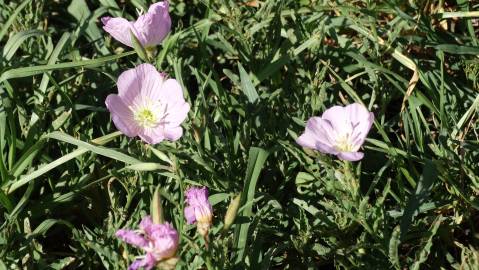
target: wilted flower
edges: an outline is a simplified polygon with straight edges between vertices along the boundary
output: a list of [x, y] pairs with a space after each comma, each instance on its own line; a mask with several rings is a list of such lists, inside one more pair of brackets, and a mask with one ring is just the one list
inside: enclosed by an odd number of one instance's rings
[[140, 16], [136, 21], [132, 22], [120, 17], [115, 18], [109, 17], [105, 17], [101, 18], [102, 23], [104, 24], [103, 29], [110, 34], [117, 40], [127, 46], [134, 47], [131, 38], [131, 34], [132, 32], [144, 47], [151, 47], [160, 44], [170, 31], [171, 25], [171, 21], [168, 10], [169, 6], [168, 1], [162, 1], [154, 4], [150, 6], [148, 12]]
[[139, 224], [140, 230], [137, 231], [125, 229], [121, 229], [116, 232], [116, 236], [127, 243], [142, 249], [146, 252], [146, 255], [141, 258], [136, 260], [130, 265], [129, 270], [135, 270], [141, 267], [147, 270], [153, 268], [161, 261], [172, 259], [174, 257], [177, 250], [179, 240], [177, 231], [172, 226], [170, 223], [154, 224], [149, 216], [145, 216]]
[[150, 144], [157, 144], [165, 139], [173, 141], [179, 139], [182, 135], [183, 131], [180, 125], [186, 118], [190, 108], [189, 104], [185, 102], [182, 89], [178, 82], [174, 79], [167, 79], [164, 74], [159, 73], [154, 66], [147, 64], [141, 64], [135, 68], [123, 72], [118, 79], [118, 95], [110, 93], [105, 102], [108, 109], [111, 113], [112, 119], [116, 127], [127, 136], [132, 137], [138, 136], [144, 141]]
[[197, 222], [198, 231], [202, 236], [206, 236], [208, 232], [212, 222], [213, 214], [212, 206], [208, 200], [208, 191], [206, 187], [201, 188], [191, 187], [186, 192], [186, 197], [187, 207], [185, 207], [184, 211], [188, 224], [192, 224]]
[[326, 110], [321, 117], [312, 117], [308, 120], [305, 131], [296, 141], [299, 144], [304, 147], [318, 150], [321, 152], [336, 155], [343, 160], [356, 161], [362, 159], [364, 154], [358, 151], [364, 142], [367, 135], [374, 121], [374, 115], [370, 112], [361, 104], [355, 103], [344, 107], [340, 106], [334, 106]]

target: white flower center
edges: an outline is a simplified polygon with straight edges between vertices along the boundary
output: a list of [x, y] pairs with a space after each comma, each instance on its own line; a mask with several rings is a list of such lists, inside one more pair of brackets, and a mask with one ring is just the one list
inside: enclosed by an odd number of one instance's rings
[[166, 115], [166, 109], [160, 101], [156, 101], [145, 97], [144, 99], [130, 107], [133, 112], [133, 117], [135, 121], [140, 127], [145, 128], [154, 128], [162, 123]]
[[337, 136], [335, 146], [336, 150], [340, 151], [341, 152], [352, 152], [355, 150], [355, 146], [351, 143], [351, 140], [349, 134], [342, 134]]

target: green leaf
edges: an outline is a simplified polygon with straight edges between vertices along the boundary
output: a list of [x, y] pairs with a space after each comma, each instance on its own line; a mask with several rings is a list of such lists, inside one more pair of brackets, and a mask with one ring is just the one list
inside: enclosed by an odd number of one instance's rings
[[404, 212], [400, 225], [401, 235], [401, 242], [405, 237], [414, 218], [419, 212], [421, 207], [427, 200], [435, 182], [437, 178], [438, 173], [435, 164], [430, 160], [426, 160], [423, 170], [422, 175], [417, 183], [416, 191], [409, 199]]
[[25, 0], [21, 2], [21, 3], [15, 10], [12, 15], [8, 18], [7, 22], [5, 22], [1, 28], [0, 33], [0, 41], [1, 41], [6, 33], [7, 33], [8, 29], [16, 19], [19, 14], [31, 1], [32, 0]]
[[130, 36], [133, 46], [134, 49], [138, 56], [144, 61], [148, 61], [147, 56], [146, 50], [145, 49], [130, 28]]
[[29, 38], [30, 37], [45, 35], [45, 32], [38, 30], [29, 30], [25, 31], [19, 32], [12, 36], [5, 45], [3, 49], [3, 56], [7, 61], [11, 59], [15, 53], [25, 40]]
[[240, 75], [241, 85], [241, 89], [244, 93], [248, 99], [249, 103], [254, 103], [259, 97], [257, 92], [252, 82], [250, 77], [244, 69], [240, 62], [239, 64], [238, 62], [238, 67]]
[[[241, 216], [247, 218], [252, 218], [252, 203], [254, 199], [256, 190], [256, 186], [260, 173], [269, 154], [270, 153], [261, 148], [251, 147], [248, 156], [248, 163], [243, 191], [241, 195], [241, 205], [244, 206]], [[239, 263], [243, 261], [243, 259], [248, 238], [248, 234], [250, 222], [242, 224], [236, 228], [234, 236], [234, 245], [237, 251], [234, 256], [236, 256], [235, 263]]]
[[107, 62], [113, 61], [136, 53], [133, 51], [128, 52], [116, 55], [108, 56], [96, 59], [81, 61], [77, 61], [64, 63], [26, 67], [11, 69], [4, 72], [0, 75], [0, 82], [10, 79], [15, 78], [19, 78], [31, 76], [54, 70], [59, 70], [69, 68], [81, 68], [79, 67], [90, 68], [95, 67], [103, 64]]

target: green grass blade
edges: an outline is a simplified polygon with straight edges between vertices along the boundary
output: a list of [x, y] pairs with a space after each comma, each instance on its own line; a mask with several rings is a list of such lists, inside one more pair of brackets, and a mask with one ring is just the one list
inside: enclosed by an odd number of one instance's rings
[[2, 82], [9, 79], [26, 77], [44, 73], [49, 71], [58, 70], [69, 68], [82, 68], [80, 67], [88, 68], [95, 67], [108, 62], [114, 61], [121, 58], [135, 54], [134, 50], [116, 55], [108, 56], [90, 60], [69, 62], [49, 65], [44, 65], [11, 69], [4, 72], [0, 75], [0, 82]]
[[19, 14], [31, 1], [32, 0], [24, 0], [15, 10], [13, 13], [5, 23], [2, 27], [0, 31], [0, 41], [2, 40], [4, 36], [8, 31], [9, 28], [16, 19]]
[[[241, 205], [245, 206], [241, 214], [242, 217], [248, 218], [252, 218], [252, 203], [255, 196], [256, 186], [260, 173], [269, 154], [266, 150], [262, 149], [263, 148], [252, 147], [249, 152], [248, 159], [248, 163], [245, 180], [244, 188], [242, 194]], [[235, 262], [238, 263], [242, 262], [245, 253], [245, 249], [247, 244], [249, 227], [250, 223], [243, 223], [235, 229], [234, 245], [237, 251], [235, 255]]]

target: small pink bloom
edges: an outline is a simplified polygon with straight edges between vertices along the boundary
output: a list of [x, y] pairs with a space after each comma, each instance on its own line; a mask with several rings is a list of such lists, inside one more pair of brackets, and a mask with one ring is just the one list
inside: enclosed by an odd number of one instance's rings
[[125, 229], [118, 230], [116, 236], [126, 242], [144, 250], [147, 254], [143, 257], [136, 260], [130, 265], [129, 270], [135, 270], [141, 267], [148, 270], [153, 268], [159, 262], [174, 257], [177, 249], [179, 240], [177, 231], [172, 226], [170, 223], [158, 224], [154, 224], [149, 216], [143, 218], [140, 224], [140, 230], [136, 231]]
[[101, 18], [104, 30], [109, 33], [117, 40], [127, 46], [133, 47], [130, 30], [133, 33], [144, 47], [154, 46], [160, 44], [170, 31], [171, 25], [171, 19], [169, 15], [169, 6], [168, 1], [156, 3], [150, 6], [148, 12], [140, 16], [135, 22], [131, 22], [123, 18], [119, 17], [116, 18], [106, 17]]
[[374, 120], [374, 115], [370, 112], [361, 104], [355, 103], [344, 107], [340, 106], [334, 106], [326, 110], [321, 117], [312, 117], [308, 120], [305, 131], [296, 141], [300, 145], [307, 148], [318, 150], [323, 153], [337, 155], [340, 159], [352, 161], [356, 161], [362, 159], [364, 154], [358, 151], [364, 142]]
[[206, 187], [201, 188], [191, 187], [186, 192], [186, 201], [187, 205], [184, 210], [185, 216], [187, 220], [188, 224], [198, 223], [198, 230], [203, 236], [206, 235], [212, 222], [213, 214], [212, 206], [208, 200], [208, 191]]
[[130, 137], [138, 136], [144, 141], [150, 144], [155, 144], [167, 139], [167, 140], [176, 141], [182, 136], [183, 131], [180, 125], [186, 118], [190, 108], [189, 104], [185, 102], [182, 89], [178, 82], [174, 79], [167, 79], [164, 74], [158, 72], [155, 67], [149, 64], [141, 64], [135, 68], [125, 71], [119, 76], [117, 84], [118, 88], [118, 95], [114, 94], [108, 95], [105, 103], [111, 114], [114, 124], [121, 132]]

